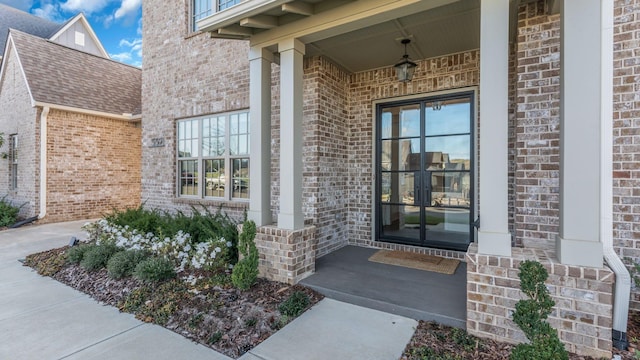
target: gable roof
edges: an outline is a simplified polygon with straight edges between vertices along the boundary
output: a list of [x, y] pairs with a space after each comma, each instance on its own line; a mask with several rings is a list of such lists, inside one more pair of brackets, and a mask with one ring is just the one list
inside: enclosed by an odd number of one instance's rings
[[61, 24], [55, 23], [50, 21], [33, 15], [3, 4], [0, 4], [0, 58], [4, 52], [8, 33], [10, 28], [16, 29], [32, 35], [44, 38], [48, 38], [57, 32], [61, 28]]
[[62, 24], [56, 32], [47, 37], [51, 41], [62, 44], [58, 39], [76, 23], [80, 23], [84, 28], [86, 32], [89, 36], [97, 48], [98, 54], [106, 58], [109, 58], [109, 55], [105, 49], [91, 26], [83, 13], [78, 13], [78, 14]]
[[87, 110], [117, 115], [130, 114], [141, 114], [141, 69], [63, 46], [41, 38], [11, 29], [9, 35], [9, 41], [15, 50], [24, 74], [33, 102]]

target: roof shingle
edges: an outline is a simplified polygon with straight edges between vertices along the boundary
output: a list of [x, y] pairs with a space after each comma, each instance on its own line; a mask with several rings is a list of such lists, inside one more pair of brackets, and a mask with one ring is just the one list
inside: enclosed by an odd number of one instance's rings
[[0, 58], [4, 51], [9, 30], [11, 28], [22, 31], [29, 34], [43, 38], [48, 38], [54, 35], [63, 25], [35, 16], [4, 4], [0, 4]]
[[119, 115], [126, 114], [132, 114], [136, 115], [141, 113], [141, 69], [76, 50], [12, 29], [10, 33], [25, 74], [28, 85], [35, 101]]

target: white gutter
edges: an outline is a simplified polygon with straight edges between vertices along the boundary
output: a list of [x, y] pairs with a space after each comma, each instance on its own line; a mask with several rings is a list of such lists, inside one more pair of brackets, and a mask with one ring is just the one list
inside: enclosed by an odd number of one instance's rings
[[628, 270], [613, 247], [613, 180], [612, 176], [613, 168], [613, 86], [613, 0], [602, 0], [601, 5], [601, 70], [601, 142], [600, 201], [601, 205], [600, 214], [600, 236], [602, 240], [605, 260], [615, 274], [615, 282], [613, 310], [613, 345], [617, 348], [626, 350], [628, 343], [626, 335], [631, 283], [631, 277]]
[[47, 208], [47, 118], [50, 108], [48, 107], [43, 107], [40, 119], [40, 197], [40, 212], [37, 219], [41, 219], [45, 217]]
[[141, 115], [133, 115], [129, 113], [123, 113], [122, 115], [109, 113], [98, 111], [79, 108], [36, 101], [31, 104], [35, 107], [38, 106], [43, 108], [47, 108], [89, 115], [103, 117], [120, 120], [135, 122], [141, 121]]

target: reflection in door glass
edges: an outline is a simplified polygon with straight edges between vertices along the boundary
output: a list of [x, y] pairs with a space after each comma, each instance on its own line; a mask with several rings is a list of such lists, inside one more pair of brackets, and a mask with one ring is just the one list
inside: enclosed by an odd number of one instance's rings
[[414, 104], [383, 106], [379, 109], [378, 146], [378, 197], [377, 236], [380, 240], [452, 249], [466, 250], [471, 238], [471, 221], [473, 172], [472, 155], [472, 94], [466, 94], [443, 98], [417, 100]]

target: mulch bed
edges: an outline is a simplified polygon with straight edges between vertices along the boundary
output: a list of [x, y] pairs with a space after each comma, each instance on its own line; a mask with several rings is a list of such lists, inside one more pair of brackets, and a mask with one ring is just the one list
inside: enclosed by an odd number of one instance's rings
[[[420, 321], [415, 333], [402, 355], [401, 360], [456, 360], [460, 359], [485, 360], [500, 360], [509, 358], [514, 345], [507, 343], [484, 339], [469, 335], [465, 331], [431, 322]], [[640, 359], [640, 356], [635, 357], [635, 351], [640, 345], [640, 316], [639, 312], [631, 311], [629, 317], [629, 322], [627, 335], [630, 342], [629, 351], [612, 350], [614, 355], [620, 355], [622, 359]], [[597, 360], [596, 358], [582, 356], [574, 354], [569, 354], [570, 360]]]
[[[176, 280], [150, 287], [133, 278], [118, 280], [110, 279], [105, 269], [89, 273], [80, 266], [65, 264], [64, 253], [67, 247], [29, 255], [25, 264], [34, 268], [42, 275], [51, 277], [91, 296], [99, 302], [117, 307], [121, 310], [135, 313], [136, 317], [144, 321], [157, 323], [192, 340], [233, 358], [239, 357], [266, 339], [291, 320], [281, 315], [276, 307], [296, 291], [304, 292], [310, 298], [310, 308], [324, 297], [306, 287], [289, 285], [261, 279], [251, 289], [244, 291], [204, 281], [192, 286]], [[514, 345], [475, 337], [461, 330], [431, 322], [421, 321], [400, 360], [456, 360], [460, 359], [489, 360], [508, 359]], [[630, 312], [628, 328], [629, 351], [613, 350], [624, 359], [640, 359], [634, 356], [636, 349], [640, 348], [640, 312]], [[594, 358], [570, 354], [570, 360], [594, 360]], [[192, 277], [203, 276], [208, 274], [189, 273]]]
[[153, 286], [147, 285], [131, 277], [115, 281], [107, 275], [106, 269], [90, 272], [77, 265], [70, 265], [65, 262], [64, 251], [69, 247], [64, 247], [28, 256], [24, 265], [32, 267], [42, 275], [51, 277], [92, 297], [102, 303], [117, 307], [122, 311], [134, 313], [138, 319], [159, 324], [194, 341], [236, 359], [262, 342], [292, 319], [280, 314], [277, 307], [295, 292], [303, 292], [309, 297], [308, 309], [324, 297], [310, 289], [296, 285], [292, 286], [285, 284], [261, 279], [247, 291], [241, 291], [213, 280], [209, 274], [190, 272], [179, 275], [183, 277], [205, 277], [194, 284], [179, 280], [172, 280]]

